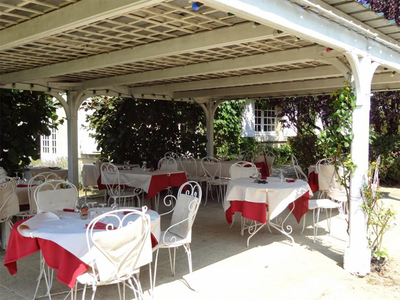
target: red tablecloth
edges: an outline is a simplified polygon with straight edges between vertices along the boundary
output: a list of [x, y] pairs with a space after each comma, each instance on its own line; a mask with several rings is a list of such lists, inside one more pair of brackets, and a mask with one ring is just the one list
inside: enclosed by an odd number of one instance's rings
[[[76, 278], [87, 270], [89, 266], [83, 262], [77, 257], [57, 244], [51, 241], [39, 238], [31, 238], [22, 236], [18, 231], [17, 226], [29, 219], [24, 219], [14, 224], [11, 232], [4, 262], [4, 266], [8, 269], [9, 273], [13, 275], [17, 273], [17, 261], [38, 251], [41, 250], [47, 265], [51, 268], [57, 270], [57, 280], [73, 289], [74, 287]], [[151, 234], [152, 247], [158, 244], [157, 239]]]
[[[38, 238], [31, 238], [25, 237], [19, 234], [17, 227], [28, 219], [24, 219], [14, 224], [13, 228], [12, 228], [5, 258], [4, 265], [12, 276], [17, 273], [17, 261], [40, 250], [48, 266], [53, 269], [57, 270], [57, 279], [62, 283], [72, 288], [73, 288], [77, 277], [87, 270], [88, 266], [75, 256], [57, 244], [51, 241]], [[39, 270], [39, 264], [38, 267], [38, 272]]]
[[308, 183], [313, 193], [317, 192], [319, 190], [318, 175], [313, 171], [309, 174], [308, 179]]
[[270, 176], [268, 168], [265, 163], [266, 162], [255, 162], [254, 165], [258, 168], [260, 168], [261, 173], [263, 177], [267, 177]]
[[[232, 223], [232, 216], [237, 212], [242, 213], [242, 216], [248, 219], [256, 221], [265, 225], [267, 221], [266, 215], [267, 207], [266, 203], [257, 203], [245, 201], [241, 201], [230, 201], [230, 207], [226, 211], [226, 219], [228, 223]], [[299, 223], [303, 215], [308, 211], [309, 194], [307, 191], [303, 196], [299, 197], [295, 202], [295, 208], [292, 213]], [[289, 204], [289, 209], [292, 209], [293, 203]]]
[[153, 175], [150, 183], [148, 192], [146, 198], [149, 199], [155, 196], [161, 191], [168, 188], [169, 187], [180, 187], [183, 183], [187, 182], [186, 172], [181, 172], [183, 173], [165, 174], [157, 175]]

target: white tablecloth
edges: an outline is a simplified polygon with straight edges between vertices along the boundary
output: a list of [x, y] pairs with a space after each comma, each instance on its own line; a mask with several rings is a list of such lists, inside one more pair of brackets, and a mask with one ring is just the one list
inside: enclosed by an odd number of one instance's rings
[[[143, 189], [147, 193], [149, 192], [149, 188], [152, 176], [158, 175], [173, 174], [184, 173], [181, 171], [169, 171], [157, 170], [152, 172], [148, 171], [144, 171], [143, 169], [139, 168], [135, 168], [131, 170], [119, 170], [121, 183], [130, 186]], [[115, 173], [111, 172], [103, 172], [101, 180], [102, 184], [110, 183], [114, 183], [115, 179]]]
[[245, 201], [259, 203], [268, 203], [269, 218], [272, 219], [279, 215], [288, 205], [293, 202], [307, 192], [309, 192], [310, 198], [313, 194], [307, 182], [301, 180], [297, 180], [294, 182], [281, 182], [279, 178], [273, 177], [268, 177], [268, 184], [263, 184], [255, 183], [253, 179], [247, 178], [242, 178], [231, 180], [229, 181], [223, 205], [225, 212], [230, 206], [230, 201]]
[[[39, 238], [49, 240], [57, 244], [77, 257], [85, 263], [89, 263], [91, 259], [88, 254], [88, 250], [86, 238], [86, 224], [90, 223], [90, 220], [81, 220], [79, 213], [59, 211], [47, 212], [37, 214], [32, 218], [21, 224], [18, 228], [20, 234], [26, 237]], [[151, 221], [151, 231], [154, 237], [159, 240], [161, 230], [160, 229], [160, 217], [157, 212], [150, 210], [146, 212], [150, 215]], [[112, 217], [103, 223], [112, 222]], [[102, 208], [98, 208], [99, 213]], [[105, 207], [105, 211], [110, 209]]]

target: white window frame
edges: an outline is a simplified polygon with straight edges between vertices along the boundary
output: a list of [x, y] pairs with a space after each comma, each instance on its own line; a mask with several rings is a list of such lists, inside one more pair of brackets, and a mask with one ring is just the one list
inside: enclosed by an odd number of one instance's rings
[[46, 154], [54, 155], [57, 154], [57, 129], [53, 128], [52, 127], [50, 136], [41, 135], [41, 153]]
[[254, 126], [255, 134], [258, 135], [276, 135], [277, 125], [278, 121], [275, 108], [265, 109], [260, 108], [256, 103], [255, 108], [255, 119]]

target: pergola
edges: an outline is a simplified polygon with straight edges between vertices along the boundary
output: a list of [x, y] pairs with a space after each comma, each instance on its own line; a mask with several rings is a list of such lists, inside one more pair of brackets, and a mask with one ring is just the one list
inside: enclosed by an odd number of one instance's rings
[[[204, 110], [207, 122], [208, 154], [213, 155], [213, 117], [218, 105], [224, 101], [241, 98], [271, 97], [328, 93], [344, 86], [346, 80], [351, 82], [356, 91], [357, 107], [353, 116], [353, 129], [355, 136], [352, 147], [353, 160], [358, 167], [351, 180], [350, 244], [345, 254], [345, 268], [351, 272], [362, 274], [369, 272], [370, 253], [367, 248], [364, 215], [358, 206], [362, 201], [359, 191], [368, 166], [368, 145], [370, 96], [373, 91], [400, 89], [400, 30], [398, 26], [359, 3], [349, 0], [207, 0], [196, 2], [197, 10], [193, 10], [191, 0], [6, 0], [0, 2], [0, 88], [15, 88], [47, 92], [57, 98], [65, 108], [68, 122], [68, 154], [69, 180], [76, 184], [78, 180], [78, 168], [77, 109], [86, 98], [96, 95], [117, 95], [129, 97], [182, 101], [196, 101]], [[66, 102], [61, 95], [67, 93]]]

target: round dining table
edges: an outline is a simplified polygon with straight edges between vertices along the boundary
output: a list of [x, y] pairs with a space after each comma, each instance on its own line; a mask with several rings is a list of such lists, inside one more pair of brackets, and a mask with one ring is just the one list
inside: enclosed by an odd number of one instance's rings
[[[22, 220], [14, 224], [12, 229], [6, 254], [4, 264], [8, 269], [9, 273], [13, 275], [17, 273], [17, 261], [40, 250], [48, 266], [53, 269], [57, 270], [57, 280], [73, 289], [77, 277], [86, 271], [92, 258], [88, 246], [86, 239], [87, 224], [91, 221], [90, 219], [82, 220], [79, 213], [74, 212], [74, 210], [66, 209], [62, 211], [42, 212], [29, 219]], [[153, 248], [158, 242], [161, 230], [160, 227], [160, 215], [156, 212], [152, 210], [148, 210], [146, 214], [150, 215], [151, 223], [151, 240]], [[97, 208], [97, 213], [100, 214], [110, 210], [110, 208]], [[133, 221], [138, 215], [133, 215], [126, 219], [126, 221]], [[107, 220], [101, 221], [105, 223], [115, 222], [112, 217]]]

